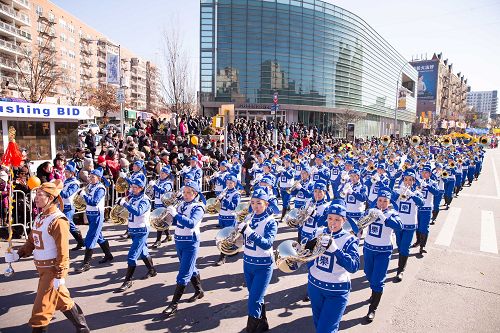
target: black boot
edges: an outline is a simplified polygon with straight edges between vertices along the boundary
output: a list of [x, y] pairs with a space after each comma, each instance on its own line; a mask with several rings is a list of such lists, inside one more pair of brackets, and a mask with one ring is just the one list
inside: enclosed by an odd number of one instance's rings
[[381, 300], [382, 292], [378, 292], [372, 291], [372, 300], [369, 307], [369, 311], [366, 317], [366, 319], [368, 322], [372, 322], [373, 321], [375, 317], [375, 313]]
[[153, 243], [152, 248], [157, 248], [161, 246], [161, 239], [162, 231], [157, 231], [157, 234], [156, 241]]
[[84, 259], [81, 267], [78, 268], [74, 271], [77, 273], [81, 273], [90, 270], [90, 261], [92, 257], [93, 253], [93, 249], [86, 249], [85, 252]]
[[254, 333], [258, 332], [256, 330], [260, 322], [260, 319], [253, 317], [249, 316], [247, 319], [247, 323], [246, 332], [249, 333]]
[[424, 253], [427, 253], [426, 249], [425, 251], [426, 242], [427, 244], [428, 234], [422, 234], [421, 237], [420, 248], [420, 252], [419, 252], [422, 257]]
[[43, 326], [45, 327], [33, 327], [32, 329], [32, 333], [41, 333], [48, 332], [48, 326]]
[[410, 246], [412, 247], [410, 248], [415, 248], [419, 246], [420, 244], [421, 235], [420, 232], [417, 231], [416, 234], [416, 242]]
[[107, 240], [100, 244], [99, 244], [101, 248], [105, 255], [104, 258], [99, 261], [99, 264], [101, 264], [112, 261], [113, 260], [113, 256], [111, 253], [109, 245], [109, 243]]
[[182, 296], [184, 292], [186, 286], [178, 284], [177, 284], [175, 292], [171, 302], [168, 306], [163, 312], [163, 314], [164, 314], [168, 317], [172, 315], [177, 312], [177, 309], [178, 303]]
[[148, 258], [143, 259], [143, 261], [146, 266], [148, 270], [147, 274], [143, 277], [140, 279], [144, 280], [147, 279], [151, 277], [155, 277], [157, 274], [157, 272], [153, 265], [153, 261], [151, 256], [146, 257]]
[[221, 253], [216, 264], [216, 266], [220, 266], [224, 264], [226, 261], [226, 255], [222, 253]]
[[201, 282], [201, 278], [199, 273], [196, 275], [191, 277], [191, 282], [195, 290], [195, 292], [193, 296], [188, 299], [189, 304], [190, 303], [195, 302], [195, 301], [204, 297], [204, 290], [202, 289]]
[[281, 217], [280, 222], [283, 222], [283, 219], [287, 212], [287, 209], [284, 207], [283, 206], [282, 213]]
[[132, 279], [132, 277], [135, 271], [136, 266], [131, 266], [130, 264], [127, 268], [127, 272], [125, 277], [125, 281], [123, 283], [116, 291], [117, 292], [122, 292], [130, 288], [131, 288], [132, 284], [133, 284]]
[[170, 234], [168, 228], [166, 231], [165, 229], [165, 233], [166, 237], [163, 239], [162, 243], [163, 243], [167, 242], [172, 241], [172, 236]]
[[432, 212], [432, 216], [430, 224], [433, 225], [435, 224], [435, 220], [436, 220], [439, 213], [439, 210], [433, 210]]
[[403, 274], [405, 270], [408, 258], [408, 256], [405, 256], [399, 255], [398, 262], [398, 266], [396, 278], [396, 282], [401, 282], [403, 279]]
[[84, 247], [84, 241], [81, 233], [80, 230], [77, 230], [71, 233], [77, 243], [75, 247], [70, 250], [73, 251], [79, 250]]
[[86, 322], [86, 320], [82, 311], [80, 307], [75, 303], [73, 307], [69, 310], [63, 312], [67, 319], [69, 319], [75, 327], [76, 328], [76, 332], [81, 333], [86, 333], [90, 332], [90, 330]]
[[128, 232], [128, 229], [127, 229], [124, 234], [121, 235], [122, 240], [123, 239], [127, 239], [131, 237], [130, 236]]
[[261, 308], [261, 318], [259, 319], [259, 323], [255, 331], [256, 332], [260, 333], [261, 332], [265, 332], [269, 330], [268, 320], [267, 319], [265, 307], [265, 304], [263, 304]]

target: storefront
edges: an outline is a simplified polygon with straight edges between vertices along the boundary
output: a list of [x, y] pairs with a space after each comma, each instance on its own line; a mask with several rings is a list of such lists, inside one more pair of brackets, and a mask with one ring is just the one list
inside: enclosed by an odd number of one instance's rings
[[65, 153], [67, 157], [70, 157], [78, 145], [78, 127], [79, 121], [94, 119], [94, 108], [83, 106], [71, 106], [14, 102], [0, 102], [0, 119], [2, 120], [0, 145], [3, 151], [7, 147], [8, 139], [8, 127], [13, 126], [16, 130], [16, 141], [20, 148], [26, 150], [29, 160], [34, 161], [42, 161], [54, 159], [56, 154], [60, 152]]

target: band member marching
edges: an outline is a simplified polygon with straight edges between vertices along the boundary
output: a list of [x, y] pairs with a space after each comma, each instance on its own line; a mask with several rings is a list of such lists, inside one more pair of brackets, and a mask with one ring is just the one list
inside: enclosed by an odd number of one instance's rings
[[147, 274], [142, 278], [145, 279], [156, 276], [157, 273], [153, 265], [152, 257], [149, 254], [147, 247], [147, 240], [149, 232], [149, 218], [151, 206], [148, 198], [144, 196], [145, 182], [140, 178], [136, 178], [131, 181], [130, 192], [127, 198], [121, 198], [119, 204], [128, 210], [128, 229], [132, 242], [127, 258], [128, 267], [126, 273], [125, 280], [118, 291], [124, 291], [128, 289], [132, 286], [132, 277], [136, 268], [137, 260], [140, 256], [148, 270]]
[[99, 262], [101, 264], [114, 260], [110, 250], [109, 243], [102, 235], [102, 229], [104, 222], [104, 211], [106, 188], [104, 184], [100, 182], [101, 180], [107, 184], [107, 180], [103, 176], [103, 171], [100, 167], [91, 172], [89, 179], [88, 192], [82, 195], [86, 203], [86, 215], [89, 223], [89, 227], [85, 239], [85, 247], [86, 247], [83, 264], [75, 271], [78, 273], [84, 272], [90, 270], [90, 261], [92, 257], [94, 247], [98, 243], [105, 255]]
[[332, 204], [327, 209], [327, 226], [318, 228], [313, 239], [306, 244], [306, 248], [313, 249], [318, 240], [326, 248], [325, 252], [313, 262], [309, 268], [308, 283], [308, 293], [310, 297], [314, 324], [317, 332], [324, 332], [333, 333], [338, 331], [339, 324], [347, 304], [350, 292], [350, 274], [356, 272], [360, 265], [360, 257], [358, 251], [358, 239], [350, 233], [343, 230], [343, 226], [346, 221], [346, 211], [344, 206], [337, 204]]
[[376, 220], [368, 226], [368, 231], [363, 248], [364, 262], [364, 272], [370, 285], [372, 291], [369, 309], [366, 319], [368, 322], [372, 322], [381, 299], [391, 255], [393, 248], [391, 240], [391, 236], [394, 230], [400, 230], [402, 225], [397, 212], [390, 208], [391, 191], [381, 190], [378, 195], [376, 208], [372, 208], [367, 212], [369, 213], [373, 210], [376, 215]]
[[437, 186], [439, 191], [435, 196], [434, 194], [432, 215], [430, 225], [434, 225], [437, 218], [439, 214], [440, 208], [440, 204], [444, 194], [444, 181], [442, 177], [442, 175], [443, 169], [441, 164], [440, 163], [436, 163], [435, 165], [435, 169], [433, 171], [431, 176], [434, 181], [437, 182]]
[[[160, 177], [158, 182], [153, 185], [154, 193], [154, 209], [158, 208], [163, 207], [163, 202], [162, 204], [161, 198], [164, 193], [171, 192], [173, 191], [173, 182], [171, 172], [171, 167], [168, 165], [163, 166], [160, 172]], [[165, 233], [166, 237], [162, 242], [170, 241], [172, 238], [170, 234], [168, 228], [164, 232], [160, 231], [157, 231], [156, 239], [151, 248], [157, 248], [161, 246], [161, 237], [162, 233]]]
[[33, 307], [32, 313], [29, 323], [32, 327], [32, 332], [47, 332], [48, 326], [56, 310], [60, 310], [69, 319], [79, 332], [90, 332], [81, 308], [71, 299], [70, 294], [65, 285], [65, 280], [68, 274], [69, 266], [69, 221], [57, 207], [58, 203], [62, 205], [60, 194], [63, 188], [63, 184], [59, 179], [52, 182], [43, 183], [36, 191], [34, 202], [37, 208], [41, 210], [40, 214], [35, 218], [32, 229], [26, 243], [15, 252], [5, 254], [5, 261], [9, 263], [17, 261], [21, 257], [27, 257], [33, 254], [36, 268], [39, 275], [39, 280], [37, 292]]
[[417, 208], [424, 204], [421, 194], [417, 192], [415, 180], [415, 172], [411, 169], [407, 169], [403, 174], [403, 182], [400, 187], [398, 192], [393, 193], [393, 199], [395, 202], [398, 209], [400, 219], [402, 223], [402, 228], [398, 230], [395, 230], [397, 244], [399, 253], [398, 262], [398, 267], [396, 277], [396, 281], [402, 281], [408, 258], [410, 246], [418, 224], [417, 216], [418, 212]]
[[[241, 198], [240, 192], [236, 189], [236, 185], [238, 184], [236, 176], [232, 174], [228, 174], [225, 179], [226, 183], [227, 191], [220, 195], [221, 205], [221, 209], [219, 215], [219, 225], [221, 228], [232, 227], [236, 227], [236, 216], [235, 211], [240, 202]], [[226, 255], [221, 252], [219, 258], [217, 262], [217, 266], [220, 266], [224, 264], [226, 259]]]
[[79, 250], [85, 246], [81, 232], [74, 222], [73, 218], [75, 213], [75, 209], [73, 205], [73, 200], [77, 193], [80, 188], [80, 183], [75, 176], [77, 171], [75, 163], [69, 162], [66, 166], [64, 171], [65, 175], [64, 187], [60, 194], [62, 198], [64, 206], [63, 211], [65, 215], [69, 222], [69, 226], [71, 235], [73, 236], [77, 243], [75, 247], [71, 251]]
[[[193, 302], [204, 297], [204, 292], [202, 288], [200, 275], [196, 267], [196, 261], [200, 244], [200, 228], [205, 208], [204, 203], [205, 201], [198, 182], [194, 181], [187, 181], [183, 188], [182, 198], [183, 202], [176, 209], [172, 206], [167, 207], [168, 212], [173, 218], [173, 223], [176, 225], [175, 230], [175, 239], [176, 249], [180, 264], [179, 271], [176, 279], [177, 285], [171, 302], [163, 312], [167, 317], [177, 312], [178, 303], [180, 300], [189, 281], [193, 284], [195, 291], [194, 295], [187, 302]], [[201, 202], [196, 199], [199, 195]]]
[[212, 179], [211, 180], [214, 184], [214, 191], [216, 196], [219, 196], [224, 189], [226, 185], [225, 179], [228, 174], [227, 167], [228, 169], [228, 165], [227, 161], [221, 161], [220, 164], [218, 173], [214, 174]]
[[357, 221], [362, 215], [365, 210], [365, 204], [367, 200], [367, 191], [366, 186], [362, 185], [360, 181], [360, 172], [358, 169], [354, 169], [349, 172], [350, 181], [344, 184], [340, 192], [340, 197], [346, 201], [346, 216], [349, 223], [354, 233], [358, 235], [359, 231], [357, 225]]
[[291, 195], [295, 197], [294, 203], [294, 207], [299, 209], [304, 207], [308, 199], [312, 198], [313, 192], [313, 188], [314, 184], [311, 179], [310, 168], [305, 164], [301, 166], [300, 177], [300, 181], [296, 187], [292, 192]]
[[291, 196], [288, 192], [292, 186], [294, 182], [294, 178], [295, 172], [291, 165], [291, 159], [287, 155], [284, 159], [284, 169], [279, 175], [279, 180], [280, 192], [282, 199], [282, 207], [283, 205], [281, 219], [282, 221], [287, 212], [290, 208], [290, 200]]
[[[144, 165], [144, 160], [137, 160], [133, 163], [132, 168], [132, 172], [129, 177], [125, 178], [129, 185], [131, 184], [134, 179], [138, 178], [145, 182], [146, 182], [147, 178], [147, 176], [146, 178], [147, 172]], [[129, 234], [128, 233], [128, 227], [127, 229], [123, 235], [120, 236], [123, 238], [130, 238]]]
[[243, 234], [244, 240], [244, 264], [243, 268], [247, 287], [249, 292], [248, 301], [248, 317], [246, 331], [249, 333], [267, 331], [269, 327], [267, 320], [264, 300], [264, 296], [272, 276], [273, 268], [273, 255], [272, 246], [277, 233], [277, 224], [270, 213], [269, 204], [269, 196], [263, 189], [259, 188], [252, 193], [251, 204], [254, 213], [249, 223], [245, 222], [241, 222], [238, 226], [239, 232]]

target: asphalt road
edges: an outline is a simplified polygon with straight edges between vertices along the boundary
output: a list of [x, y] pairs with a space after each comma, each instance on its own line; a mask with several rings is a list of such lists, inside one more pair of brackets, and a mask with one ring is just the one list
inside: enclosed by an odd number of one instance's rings
[[[341, 331], [354, 332], [500, 332], [500, 326], [500, 257], [497, 252], [500, 235], [500, 150], [488, 150], [481, 177], [470, 188], [466, 187], [453, 202], [449, 210], [441, 211], [436, 225], [432, 225], [427, 254], [422, 259], [414, 252], [409, 260], [404, 282], [393, 283], [397, 262], [397, 255], [393, 255], [382, 300], [374, 322], [368, 325], [364, 320], [368, 307], [369, 288], [362, 269], [352, 276], [352, 290], [347, 308], [341, 323]], [[102, 254], [97, 248], [91, 271], [78, 275], [70, 274], [66, 281], [72, 296], [85, 312], [89, 325], [93, 332], [142, 332], [149, 331], [172, 332], [243, 332], [246, 324], [247, 291], [244, 285], [241, 254], [230, 258], [224, 266], [215, 268], [214, 263], [218, 257], [214, 239], [217, 232], [216, 216], [207, 216], [203, 223], [201, 248], [197, 265], [200, 270], [206, 297], [194, 303], [181, 302], [178, 313], [172, 318], [164, 319], [161, 313], [174, 291], [176, 272], [178, 265], [174, 246], [171, 242], [152, 252], [159, 275], [148, 280], [138, 280], [146, 271], [143, 263], [139, 262], [133, 287], [124, 293], [113, 293], [114, 289], [120, 286], [126, 271], [126, 256], [130, 241], [119, 239], [126, 227], [106, 224], [104, 235], [109, 239], [115, 259], [111, 265], [97, 263]], [[303, 268], [294, 274], [283, 274], [276, 269], [266, 297], [267, 311], [272, 332], [314, 332], [311, 315], [310, 303], [302, 301], [306, 291], [307, 271]], [[31, 260], [26, 259], [14, 265], [16, 272], [12, 278], [0, 277], [0, 332], [26, 332], [37, 285], [37, 275]], [[49, 331], [56, 332], [73, 332], [72, 327], [61, 313], [57, 312]], [[280, 223], [276, 246], [283, 240], [294, 238], [297, 233]], [[83, 252], [71, 253], [71, 270], [82, 262]], [[192, 294], [193, 288], [189, 286], [184, 297], [185, 300]], [[0, 243], [1, 254], [6, 250], [6, 243]], [[155, 234], [151, 232], [149, 244], [153, 243]], [[2, 260], [1, 269], [6, 267]]]

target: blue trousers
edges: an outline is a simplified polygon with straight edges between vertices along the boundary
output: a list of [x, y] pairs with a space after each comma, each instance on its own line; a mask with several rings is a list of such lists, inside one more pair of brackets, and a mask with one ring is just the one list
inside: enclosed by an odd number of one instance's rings
[[261, 310], [264, 303], [264, 297], [268, 286], [272, 276], [273, 269], [272, 265], [255, 265], [244, 262], [244, 274], [247, 287], [249, 292], [248, 303], [248, 316], [256, 318], [261, 318]]
[[469, 167], [467, 175], [467, 179], [469, 183], [472, 183], [476, 169], [475, 167]]
[[455, 187], [460, 187], [461, 181], [461, 173], [458, 173], [458, 171], [455, 175]]
[[132, 240], [132, 243], [128, 253], [127, 260], [129, 266], [136, 266], [136, 262], [138, 258], [145, 259], [150, 255], [147, 248], [147, 240], [149, 232], [148, 228], [128, 228], [129, 234]]
[[340, 321], [345, 310], [348, 300], [349, 292], [341, 293], [321, 289], [310, 283], [308, 285], [308, 294], [310, 298], [313, 316], [314, 325], [317, 333], [334, 333], [338, 331]]
[[199, 248], [199, 241], [176, 241], [176, 251], [179, 259], [180, 265], [179, 271], [177, 275], [176, 283], [186, 286], [192, 277], [198, 275], [198, 271], [196, 267], [196, 261]]
[[285, 188], [283, 188], [280, 190], [283, 204], [283, 208], [289, 209], [290, 207], [290, 199], [291, 195], [287, 193], [287, 189]]
[[439, 191], [439, 194], [435, 195], [434, 194], [433, 203], [433, 211], [439, 211], [439, 209], [440, 203], [443, 197], [444, 193], [444, 191]]
[[463, 170], [462, 174], [462, 178], [461, 187], [462, 185], [462, 188], [465, 183], [467, 176], [468, 172], [468, 168], [467, 170]]
[[430, 209], [428, 210], [418, 210], [417, 214], [418, 226], [417, 231], [423, 234], [429, 235], [429, 226], [431, 219], [431, 217], [432, 213]]
[[236, 224], [236, 218], [233, 216], [225, 216], [219, 215], [218, 223], [221, 228], [230, 227], [234, 227]]
[[105, 240], [102, 234], [102, 229], [104, 221], [104, 212], [98, 211], [86, 211], [87, 217], [89, 224], [89, 228], [86, 235], [85, 240], [85, 245], [86, 249], [93, 249], [97, 244], [101, 244], [105, 242]]
[[397, 247], [398, 245], [399, 254], [403, 256], [409, 256], [410, 248], [411, 244], [415, 231], [415, 230], [402, 229], [402, 230], [395, 231], [396, 239]]
[[373, 251], [365, 247], [363, 248], [364, 260], [364, 272], [370, 284], [371, 289], [376, 292], [382, 292], [385, 284], [385, 279], [386, 277], [392, 251], [381, 252]]
[[79, 231], [78, 226], [77, 228], [73, 220], [73, 219], [75, 212], [75, 210], [74, 209], [70, 209], [68, 210], [64, 210], [63, 212], [67, 218], [69, 222], [69, 230], [72, 235], [75, 232]]

